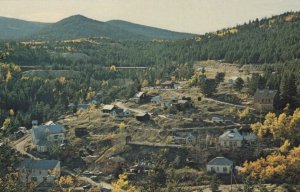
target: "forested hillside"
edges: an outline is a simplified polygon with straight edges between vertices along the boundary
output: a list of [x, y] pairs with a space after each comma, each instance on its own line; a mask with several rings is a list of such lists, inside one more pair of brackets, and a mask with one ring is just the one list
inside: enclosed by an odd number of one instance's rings
[[247, 24], [236, 26], [238, 27], [218, 31], [212, 34], [206, 34], [205, 37], [200, 45], [200, 51], [199, 59], [203, 60], [210, 59], [223, 59], [228, 62], [245, 63], [271, 63], [296, 59], [300, 57], [300, 43], [299, 45], [300, 37], [300, 12], [290, 12], [281, 15], [263, 19], [251, 21]]
[[8, 18], [4, 17], [0, 17], [0, 40], [14, 39], [18, 39], [19, 37], [28, 35], [33, 33], [39, 30], [48, 25], [47, 23], [33, 22], [20, 20], [18, 19]]

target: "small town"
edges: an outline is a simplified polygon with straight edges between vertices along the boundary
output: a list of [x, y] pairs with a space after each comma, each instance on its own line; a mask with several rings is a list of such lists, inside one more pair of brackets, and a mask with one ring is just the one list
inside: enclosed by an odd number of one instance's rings
[[[0, 191], [6, 192], [80, 192], [264, 192], [300, 192], [300, 98], [299, 37], [300, 11], [296, 10], [253, 20], [243, 24], [200, 35], [192, 33], [183, 33], [116, 20], [104, 22], [88, 18], [82, 15], [74, 15], [52, 23], [34, 22], [0, 16]], [[81, 0], [76, 3], [71, 0], [74, 5], [86, 4]], [[101, 5], [95, 0], [91, 0], [91, 5]], [[34, 1], [33, 6], [43, 6]], [[105, 0], [104, 6], [111, 4]], [[236, 3], [241, 6], [248, 3]]]

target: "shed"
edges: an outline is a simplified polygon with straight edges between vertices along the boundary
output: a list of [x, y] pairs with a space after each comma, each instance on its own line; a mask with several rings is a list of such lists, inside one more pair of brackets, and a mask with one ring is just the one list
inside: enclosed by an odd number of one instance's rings
[[136, 119], [139, 121], [149, 121], [150, 119], [150, 115], [147, 113], [141, 113], [136, 115]]

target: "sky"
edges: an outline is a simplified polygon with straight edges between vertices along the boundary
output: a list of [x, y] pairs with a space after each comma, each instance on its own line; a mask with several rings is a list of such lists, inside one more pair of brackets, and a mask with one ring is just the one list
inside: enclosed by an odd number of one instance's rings
[[167, 29], [175, 31], [202, 34], [220, 29], [237, 25], [259, 18], [267, 17], [283, 13], [289, 11], [300, 11], [300, 0], [0, 0], [0, 16], [10, 17], [15, 18], [33, 21], [50, 22], [55, 22], [67, 17], [78, 14], [101, 21], [106, 21], [114, 19], [126, 20], [135, 23], [156, 27]]

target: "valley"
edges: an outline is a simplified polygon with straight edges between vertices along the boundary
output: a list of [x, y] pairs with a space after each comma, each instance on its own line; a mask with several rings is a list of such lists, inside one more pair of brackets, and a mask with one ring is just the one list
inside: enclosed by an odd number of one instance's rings
[[[300, 89], [299, 46], [300, 12], [288, 12], [277, 16], [250, 21], [246, 24], [201, 35], [174, 32], [118, 20], [102, 22], [79, 15], [72, 16], [55, 23], [37, 23], [5, 18], [0, 18], [1, 33], [11, 35], [1, 36], [0, 91], [0, 170], [0, 191], [129, 191], [169, 192], [176, 191], [299, 191], [300, 155]], [[5, 31], [17, 25], [13, 31]]]

